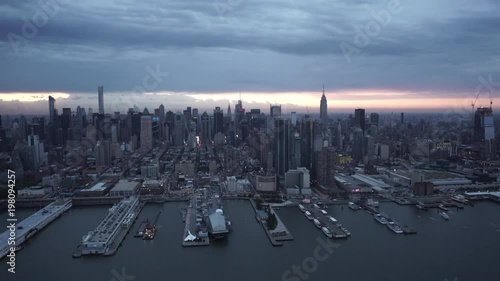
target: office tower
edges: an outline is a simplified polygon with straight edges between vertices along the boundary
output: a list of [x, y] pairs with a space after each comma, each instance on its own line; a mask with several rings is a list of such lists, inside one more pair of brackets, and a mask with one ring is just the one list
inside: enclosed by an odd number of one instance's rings
[[358, 127], [359, 128], [364, 132], [365, 130], [365, 109], [356, 109], [355, 111], [354, 122], [354, 126]]
[[185, 125], [184, 116], [182, 113], [178, 112], [175, 116], [174, 122], [173, 143], [174, 146], [184, 146], [185, 134], [184, 136]]
[[234, 119], [237, 132], [240, 128], [240, 124], [241, 122], [244, 118], [245, 114], [245, 110], [243, 107], [242, 102], [240, 97], [240, 101], [239, 99], [238, 102], [235, 107], [235, 117]]
[[475, 114], [474, 125], [474, 140], [477, 142], [490, 140], [495, 138], [495, 133], [493, 121], [493, 114], [491, 108], [481, 108], [481, 107], [476, 110]]
[[295, 112], [291, 112], [291, 125], [293, 126], [297, 126], [297, 113]]
[[281, 105], [270, 105], [270, 113], [271, 117], [280, 117], [281, 115]]
[[114, 124], [112, 125], [111, 126], [111, 142], [113, 143], [117, 143], [118, 139], [118, 133], [117, 126], [118, 125]]
[[306, 167], [310, 172], [312, 168], [313, 151], [314, 137], [313, 131], [314, 125], [312, 117], [310, 115], [306, 115], [302, 118], [300, 134], [302, 141], [302, 145], [301, 149], [303, 157], [302, 158], [302, 166]]
[[220, 107], [216, 107], [214, 110], [214, 125], [212, 135], [213, 136], [218, 133], [223, 133], [223, 112], [221, 108]]
[[324, 85], [323, 87], [323, 94], [321, 98], [320, 107], [320, 119], [322, 123], [323, 126], [328, 125], [327, 106], [327, 98], [326, 100]]
[[[301, 166], [301, 138], [299, 133], [298, 132], [294, 132], [292, 133], [291, 146], [291, 150], [290, 165], [289, 169], [296, 169]], [[293, 128], [293, 123], [292, 126]]]
[[328, 188], [332, 187], [335, 181], [335, 162], [336, 154], [334, 148], [330, 147], [322, 147], [321, 150], [316, 152], [316, 171], [315, 178], [318, 184]]
[[227, 114], [230, 121], [234, 121], [232, 119], [232, 115], [230, 103], [228, 103], [228, 105]]
[[201, 131], [200, 140], [202, 145], [208, 144], [211, 142], [210, 125], [210, 118], [206, 111], [201, 116]]
[[193, 108], [192, 111], [192, 121], [197, 125], [196, 129], [198, 130], [199, 120], [199, 115], [198, 108]]
[[98, 86], [98, 102], [99, 114], [104, 114], [103, 96], [103, 86]]
[[286, 119], [282, 118], [275, 118], [274, 121], [274, 137], [273, 141], [274, 143], [273, 148], [274, 156], [274, 164], [275, 170], [278, 175], [283, 175], [287, 172], [289, 168], [290, 146], [289, 144], [290, 140], [290, 121]]
[[371, 125], [375, 125], [378, 126], [379, 124], [379, 114], [377, 113], [371, 113], [370, 116], [370, 121]]
[[364, 160], [365, 164], [369, 161], [373, 160], [375, 155], [375, 142], [373, 137], [371, 136], [366, 136], [365, 139], [364, 146], [365, 144], [364, 153]]
[[55, 113], [56, 100], [51, 96], [49, 96], [49, 121], [50, 123], [54, 123]]
[[401, 116], [400, 118], [401, 120], [400, 119], [401, 124], [404, 124], [404, 114], [405, 113], [401, 112]]
[[[32, 156], [33, 156], [31, 160], [33, 166], [35, 170], [38, 170], [39, 166], [40, 158], [40, 142], [39, 137], [40, 136], [31, 134], [32, 135], [27, 136], [28, 147], [33, 151]], [[42, 145], [42, 151], [43, 149], [43, 143]]]
[[364, 154], [365, 156], [364, 149], [364, 141], [363, 132], [359, 127], [355, 127], [353, 134], [353, 139], [352, 156], [353, 160], [357, 162], [361, 162], [363, 159]]
[[153, 146], [153, 142], [152, 119], [150, 115], [142, 115], [140, 121], [141, 121], [140, 134], [140, 146], [141, 150], [146, 151], [147, 151], [151, 150]]
[[111, 164], [111, 146], [109, 141], [99, 140], [101, 141], [97, 141], [95, 148], [95, 158], [96, 166], [107, 166]]

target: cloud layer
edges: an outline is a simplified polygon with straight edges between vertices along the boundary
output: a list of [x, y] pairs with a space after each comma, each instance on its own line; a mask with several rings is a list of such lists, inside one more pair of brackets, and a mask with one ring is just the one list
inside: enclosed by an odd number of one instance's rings
[[[323, 82], [330, 93], [350, 91], [372, 91], [415, 92], [422, 96], [434, 97], [437, 93], [444, 98], [469, 96], [478, 85], [478, 77], [493, 74], [500, 81], [500, 16], [500, 2], [493, 0], [459, 1], [405, 0], [350, 1], [240, 0], [151, 0], [138, 2], [130, 0], [101, 1], [33, 0], [20, 1], [8, 0], [0, 3], [0, 93], [21, 92], [54, 92], [95, 94], [97, 85], [105, 85], [107, 92], [129, 92], [142, 85], [148, 66], [157, 65], [170, 76], [150, 91], [190, 92], [204, 94], [234, 92], [320, 92]], [[347, 59], [341, 44], [355, 48]], [[36, 32], [28, 32], [30, 23], [36, 27]], [[358, 44], [365, 35], [365, 44]], [[397, 7], [397, 13], [391, 12], [391, 8]]]

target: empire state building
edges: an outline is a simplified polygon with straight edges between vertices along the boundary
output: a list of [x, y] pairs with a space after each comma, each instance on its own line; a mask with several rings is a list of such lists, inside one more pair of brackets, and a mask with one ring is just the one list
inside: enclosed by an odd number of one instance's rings
[[324, 85], [323, 87], [323, 94], [321, 98], [320, 109], [320, 118], [323, 125], [327, 125], [328, 124], [327, 109], [327, 100], [325, 94]]

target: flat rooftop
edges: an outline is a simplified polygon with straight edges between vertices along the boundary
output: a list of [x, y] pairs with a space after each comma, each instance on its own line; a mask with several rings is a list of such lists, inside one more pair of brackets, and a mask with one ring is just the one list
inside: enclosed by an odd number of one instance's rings
[[140, 185], [140, 183], [135, 181], [121, 180], [112, 188], [111, 192], [112, 191], [131, 191], [135, 189], [136, 187]]

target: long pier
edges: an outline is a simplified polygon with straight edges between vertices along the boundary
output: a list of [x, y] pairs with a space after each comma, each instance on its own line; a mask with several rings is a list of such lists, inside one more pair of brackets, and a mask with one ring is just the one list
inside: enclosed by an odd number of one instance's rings
[[0, 259], [9, 253], [11, 247], [19, 246], [23, 243], [28, 240], [39, 232], [50, 223], [57, 219], [59, 217], [65, 212], [72, 207], [71, 199], [65, 199], [53, 202], [37, 212], [20, 222], [15, 224], [12, 233], [16, 233], [15, 245], [9, 245], [8, 240], [11, 234], [11, 230], [8, 230], [0, 234]]
[[145, 203], [139, 201], [137, 197], [131, 197], [124, 199], [110, 209], [108, 214], [96, 228], [95, 230], [90, 232], [84, 236], [82, 241], [73, 254], [73, 257], [80, 257], [83, 255], [98, 255], [109, 256], [114, 255], [137, 218]]
[[417, 231], [413, 229], [408, 226], [401, 223], [391, 218], [386, 214], [385, 213], [381, 213], [379, 209], [375, 207], [362, 202], [358, 202], [358, 205], [365, 209], [369, 214], [373, 216], [374, 215], [379, 214], [384, 217], [387, 221], [391, 222], [391, 220], [395, 224], [400, 227], [404, 234], [417, 234]]

